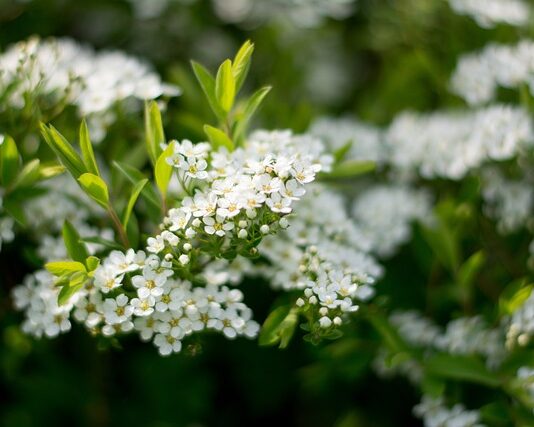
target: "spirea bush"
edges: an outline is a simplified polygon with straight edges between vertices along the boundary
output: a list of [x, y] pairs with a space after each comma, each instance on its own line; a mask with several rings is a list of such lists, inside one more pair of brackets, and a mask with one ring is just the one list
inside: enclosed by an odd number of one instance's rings
[[[126, 352], [133, 335], [144, 346], [172, 361], [197, 356], [221, 335], [227, 340], [249, 339], [257, 346], [313, 359], [302, 371], [310, 388], [324, 386], [337, 399], [333, 377], [389, 389], [399, 381], [417, 396], [408, 411], [427, 427], [534, 426], [534, 44], [530, 4], [521, 0], [447, 0], [425, 3], [403, 0], [400, 6], [380, 6], [348, 0], [299, 2], [213, 1], [204, 7], [225, 25], [239, 30], [268, 27], [266, 38], [286, 53], [281, 91], [257, 84], [282, 67], [253, 62], [254, 44], [247, 40], [225, 61], [204, 55], [207, 63], [170, 64], [164, 79], [148, 62], [117, 50], [98, 50], [69, 38], [29, 38], [8, 46], [0, 56], [0, 248], [29, 266], [20, 281], [9, 289], [9, 305], [17, 312], [15, 337], [22, 342], [45, 341], [79, 328], [92, 337], [91, 344], [105, 352]], [[344, 69], [349, 63], [334, 27], [346, 22], [357, 25], [360, 7], [378, 36], [372, 40], [355, 37], [346, 45], [379, 53], [384, 63], [374, 87], [351, 89], [351, 77]], [[196, 1], [129, 1], [133, 22], [163, 21], [174, 7], [196, 17]], [[381, 413], [364, 417], [353, 410], [336, 415], [336, 426], [380, 425]], [[420, 89], [410, 73], [422, 70], [430, 75], [428, 102], [401, 104]], [[458, 40], [464, 27], [477, 33], [476, 49], [468, 52]], [[425, 20], [450, 23], [452, 35], [430, 34]], [[385, 23], [397, 18], [404, 40], [386, 36]], [[293, 96], [298, 88], [312, 107], [295, 107]], [[332, 108], [361, 93], [356, 108]], [[402, 43], [422, 43], [424, 49], [408, 53]], [[314, 43], [303, 42], [301, 30], [317, 36]], [[400, 70], [388, 66], [398, 56]]]

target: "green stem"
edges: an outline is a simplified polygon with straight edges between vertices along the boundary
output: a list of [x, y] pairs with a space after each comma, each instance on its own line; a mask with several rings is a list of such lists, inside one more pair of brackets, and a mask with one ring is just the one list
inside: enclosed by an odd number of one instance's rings
[[115, 212], [111, 206], [108, 208], [108, 212], [110, 216], [119, 235], [119, 237], [124, 248], [129, 248], [130, 246], [128, 238], [125, 230], [120, 220]]

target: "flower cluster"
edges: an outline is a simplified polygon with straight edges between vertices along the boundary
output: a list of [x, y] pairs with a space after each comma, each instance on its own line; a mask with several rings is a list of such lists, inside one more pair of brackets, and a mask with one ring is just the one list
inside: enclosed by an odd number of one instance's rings
[[476, 105], [486, 103], [494, 99], [498, 87], [513, 89], [526, 84], [532, 93], [534, 93], [534, 42], [530, 40], [523, 40], [516, 45], [490, 44], [480, 51], [461, 56], [451, 79], [451, 86], [453, 91], [464, 99], [471, 105]]
[[[391, 323], [398, 331], [401, 338], [411, 347], [424, 350], [424, 357], [428, 357], [437, 352], [443, 352], [454, 355], [478, 355], [485, 358], [487, 366], [492, 369], [497, 368], [503, 361], [507, 353], [503, 328], [488, 328], [485, 323], [479, 316], [471, 317], [463, 317], [450, 321], [444, 330], [416, 311], [399, 311], [393, 313], [389, 319]], [[389, 360], [393, 356], [386, 349], [382, 349], [377, 355], [373, 365], [379, 375], [386, 377], [398, 374], [405, 376], [415, 384], [419, 384], [423, 376], [423, 366], [420, 361], [414, 358], [405, 358], [397, 361], [393, 365]]]
[[259, 272], [268, 278], [273, 287], [290, 291], [297, 290], [304, 293], [297, 300], [297, 306], [307, 315], [312, 327], [327, 329], [339, 326], [347, 314], [358, 309], [358, 300], [365, 301], [375, 294], [371, 284], [383, 273], [381, 268], [369, 254], [370, 244], [363, 233], [356, 224], [349, 219], [342, 196], [320, 186], [313, 186], [298, 206], [288, 228], [274, 238], [266, 239], [262, 246], [262, 255], [269, 261], [270, 265], [260, 267]]
[[[165, 232], [149, 240], [148, 252], [160, 253], [167, 245], [174, 248], [189, 242], [195, 237], [215, 240], [228, 237], [219, 244], [219, 252], [232, 247], [238, 251], [250, 249], [255, 254], [255, 242], [259, 242], [263, 236], [280, 227], [284, 227], [287, 222], [282, 220], [284, 216], [292, 212], [292, 203], [305, 194], [304, 185], [314, 181], [316, 173], [329, 167], [327, 158], [321, 156], [322, 144], [310, 138], [292, 135], [290, 131], [274, 132], [259, 132], [252, 135], [245, 148], [240, 148], [230, 153], [223, 149], [212, 153], [208, 164], [209, 143], [193, 144], [189, 141], [172, 142], [173, 154], [166, 161], [176, 169], [178, 179], [182, 187], [189, 195], [183, 199], [180, 207], [171, 209], [164, 221]], [[305, 150], [300, 149], [299, 145], [306, 146]]]
[[[245, 146], [229, 152], [225, 149], [212, 152], [210, 144], [172, 141], [167, 149], [166, 161], [174, 170], [184, 196], [179, 207], [171, 208], [162, 225], [162, 232], [157, 236], [148, 238], [146, 251], [111, 252], [94, 271], [83, 287], [63, 306], [57, 306], [58, 290], [50, 279], [39, 283], [39, 288], [31, 281], [15, 290], [18, 308], [25, 310], [32, 326], [28, 331], [38, 336], [48, 327], [41, 319], [50, 314], [54, 319], [59, 313], [67, 323], [71, 310], [75, 319], [85, 324], [90, 330], [108, 336], [137, 330], [143, 340], [153, 340], [162, 355], [180, 351], [182, 338], [205, 329], [219, 330], [230, 339], [240, 335], [254, 337], [260, 328], [251, 318], [253, 313], [242, 301], [243, 295], [239, 290], [226, 288], [225, 283], [238, 283], [246, 272], [253, 269], [246, 259], [258, 257], [258, 246], [263, 237], [288, 227], [286, 215], [293, 211], [293, 204], [305, 194], [304, 186], [314, 180], [317, 172], [329, 169], [332, 159], [324, 154], [322, 143], [310, 137], [294, 135], [288, 131], [267, 132], [259, 131], [251, 136]], [[346, 279], [331, 271], [328, 279], [346, 287]], [[36, 303], [26, 304], [22, 296], [32, 291]], [[349, 297], [354, 293], [349, 286], [346, 290]], [[246, 258], [235, 259], [239, 254]]]
[[45, 270], [40, 270], [26, 277], [23, 284], [16, 287], [13, 291], [13, 298], [15, 307], [25, 313], [25, 319], [22, 324], [22, 330], [26, 333], [36, 337], [40, 337], [44, 335], [48, 337], [54, 337], [71, 329], [70, 313], [80, 295], [78, 295], [66, 304], [62, 306], [58, 305], [58, 300], [59, 288], [55, 286], [54, 276]]
[[418, 417], [423, 419], [424, 427], [485, 427], [480, 423], [481, 419], [479, 411], [473, 410], [468, 410], [461, 404], [456, 404], [451, 408], [446, 406], [443, 398], [434, 398], [430, 396], [424, 395], [422, 401], [414, 407], [414, 414]]
[[117, 51], [111, 51], [98, 53], [89, 47], [81, 45], [71, 39], [55, 39], [41, 40], [37, 38], [31, 38], [26, 41], [18, 43], [12, 46], [0, 56], [0, 90], [8, 96], [0, 109], [23, 109], [28, 95], [33, 97], [40, 96], [52, 107], [74, 105], [81, 116], [88, 116], [89, 123], [93, 125], [93, 140], [101, 139], [105, 125], [110, 121], [111, 107], [117, 102], [132, 98], [143, 100], [155, 99], [163, 95], [172, 96], [179, 94], [178, 88], [162, 83], [160, 78], [146, 63]]
[[482, 183], [483, 181], [482, 194], [485, 202], [484, 211], [486, 215], [497, 220], [497, 225], [500, 232], [505, 233], [509, 233], [527, 225], [528, 221], [532, 214], [532, 208], [534, 205], [534, 193], [532, 188], [532, 184], [524, 180], [518, 181], [505, 178], [499, 170], [494, 168], [483, 170]]
[[506, 105], [497, 105], [478, 110], [446, 113], [438, 112], [427, 115], [411, 113], [403, 113], [395, 119], [389, 128], [386, 137], [391, 150], [391, 163], [402, 172], [419, 172], [424, 178], [435, 178], [439, 177], [457, 180], [462, 178], [472, 170], [491, 160], [496, 161], [511, 159], [526, 147], [531, 147], [534, 141], [534, 137], [531, 120], [526, 111], [520, 108]]
[[371, 242], [371, 251], [382, 257], [391, 256], [399, 245], [407, 241], [411, 235], [411, 223], [415, 221], [428, 222], [431, 217], [431, 205], [429, 195], [422, 191], [412, 189], [406, 186], [394, 185], [379, 185], [369, 188], [359, 194], [353, 205], [353, 217], [365, 236]]
[[449, 0], [450, 6], [456, 13], [469, 16], [476, 21], [479, 26], [483, 28], [492, 28], [501, 23], [516, 26], [521, 26], [526, 25], [529, 21], [530, 9], [527, 3], [522, 0]]
[[[205, 329], [221, 331], [225, 336], [231, 339], [239, 335], [251, 337], [256, 335], [260, 325], [251, 320], [251, 310], [242, 302], [243, 294], [238, 290], [212, 284], [206, 276], [206, 287], [193, 287], [189, 281], [172, 278], [171, 263], [162, 262], [154, 255], [148, 255], [142, 251], [129, 250], [126, 254], [115, 250], [96, 271], [94, 280], [72, 298], [67, 304], [59, 306], [57, 300], [59, 289], [54, 284], [54, 277], [47, 272], [42, 271], [28, 277], [23, 285], [16, 288], [14, 292], [15, 305], [18, 309], [25, 310], [26, 319], [22, 326], [24, 331], [37, 337], [44, 335], [52, 337], [71, 329], [70, 316], [94, 333], [101, 333], [106, 336], [137, 331], [143, 341], [152, 340], [162, 355], [180, 351], [182, 338]], [[123, 292], [114, 291], [120, 286]]]
[[272, 0], [267, 2], [256, 0], [213, 0], [214, 6], [214, 10], [221, 20], [233, 23], [246, 23], [262, 21], [278, 18], [289, 19], [291, 23], [300, 27], [313, 27], [317, 26], [326, 18], [343, 19], [351, 15], [353, 11], [355, 0], [310, 0], [305, 2], [298, 0]]

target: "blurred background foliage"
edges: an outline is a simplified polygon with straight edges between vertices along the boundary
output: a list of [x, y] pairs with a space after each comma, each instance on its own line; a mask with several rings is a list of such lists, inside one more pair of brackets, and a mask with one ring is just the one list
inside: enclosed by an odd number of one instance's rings
[[[327, 16], [314, 24], [296, 22], [283, 14], [239, 23], [220, 15], [233, 1], [88, 0], [0, 0], [0, 49], [32, 35], [70, 37], [100, 49], [120, 49], [151, 61], [166, 81], [182, 86], [184, 95], [170, 101], [165, 124], [168, 136], [202, 139], [202, 124], [212, 119], [190, 69], [189, 59], [200, 60], [211, 68], [232, 54], [245, 39], [254, 40], [256, 51], [248, 84], [252, 87], [267, 83], [274, 87], [258, 119], [266, 127], [305, 130], [313, 118], [324, 114], [353, 116], [378, 125], [387, 124], [398, 111], [409, 109], [421, 111], [458, 106], [463, 103], [448, 91], [449, 76], [460, 53], [480, 48], [491, 39], [503, 42], [517, 40], [517, 30], [501, 26], [484, 31], [468, 18], [454, 15], [444, 0], [359, 0], [353, 12], [339, 20]], [[382, 380], [369, 367], [380, 341], [363, 315], [346, 327], [344, 339], [314, 347], [297, 336], [286, 350], [259, 347], [255, 341], [229, 341], [214, 334], [191, 343], [182, 354], [162, 359], [152, 347], [139, 343], [135, 338], [123, 341], [122, 349], [98, 342], [75, 325], [73, 332], [57, 339], [35, 341], [21, 334], [18, 326], [20, 315], [13, 313], [8, 291], [35, 267], [29, 255], [23, 265], [12, 247], [5, 246], [0, 257], [0, 329], [2, 333], [0, 349], [0, 422], [6, 426], [209, 426], [276, 425], [357, 427], [374, 426], [418, 426], [421, 422], [413, 417], [410, 409], [420, 400], [417, 392], [403, 379]], [[421, 286], [430, 280], [447, 282], [446, 273], [436, 270], [421, 233], [417, 233], [413, 243], [385, 264], [386, 275], [378, 285], [377, 307], [394, 298], [397, 307], [434, 308], [434, 317], [449, 311], [446, 286], [436, 291], [429, 305]], [[263, 283], [249, 282], [244, 292], [259, 321], [265, 318], [274, 295]], [[460, 243], [468, 255], [479, 246], [483, 224], [470, 224], [470, 215], [456, 208], [452, 223], [470, 229]], [[474, 389], [463, 400], [479, 407], [490, 401], [492, 391]], [[496, 265], [487, 274], [494, 279], [511, 275]], [[509, 246], [529, 244], [522, 236], [512, 236]], [[510, 260], [511, 265], [525, 265], [524, 260]], [[469, 203], [477, 202], [465, 188]], [[142, 129], [142, 121], [130, 125]]]

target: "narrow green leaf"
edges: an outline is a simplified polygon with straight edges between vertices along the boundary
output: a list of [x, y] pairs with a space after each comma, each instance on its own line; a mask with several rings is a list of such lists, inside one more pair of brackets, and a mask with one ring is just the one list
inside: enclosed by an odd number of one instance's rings
[[382, 338], [385, 345], [394, 353], [399, 353], [408, 352], [409, 348], [400, 336], [397, 330], [393, 327], [385, 316], [377, 311], [368, 311], [366, 317], [371, 324], [380, 335]]
[[137, 219], [135, 215], [136, 214], [132, 212], [126, 231], [127, 237], [129, 242], [132, 247], [137, 247], [139, 243], [140, 237], [139, 225]]
[[215, 88], [215, 80], [208, 70], [200, 64], [194, 61], [190, 61], [195, 75], [207, 99], [210, 106], [215, 114], [219, 120], [222, 120], [225, 116], [224, 112], [219, 105], [217, 101], [216, 93]]
[[353, 145], [353, 141], [348, 141], [347, 143], [342, 146], [333, 153], [334, 157], [334, 160], [335, 164], [341, 163], [344, 159], [345, 160], [346, 156], [352, 147]]
[[238, 114], [236, 118], [236, 122], [233, 134], [235, 141], [239, 141], [245, 136], [248, 125], [252, 117], [257, 110], [268, 93], [270, 92], [271, 88], [270, 86], [266, 86], [257, 90], [247, 101], [244, 106], [243, 110]]
[[165, 143], [165, 137], [162, 122], [161, 113], [156, 101], [152, 101], [145, 104], [145, 134], [147, 149], [152, 164], [155, 164], [162, 150], [160, 146], [161, 144]]
[[16, 177], [11, 186], [11, 191], [17, 188], [30, 186], [38, 180], [40, 176], [40, 159], [34, 159], [25, 165], [20, 172]]
[[124, 228], [127, 229], [128, 224], [132, 211], [137, 200], [140, 194], [144, 187], [148, 183], [148, 179], [142, 179], [135, 184], [133, 188], [127, 205], [123, 215], [122, 223]]
[[82, 154], [83, 162], [85, 166], [87, 171], [95, 175], [100, 176], [98, 167], [91, 142], [88, 128], [85, 119], [83, 119], [79, 131], [79, 139], [80, 147]]
[[81, 237], [80, 241], [87, 243], [101, 245], [109, 249], [118, 250], [124, 250], [124, 247], [116, 242], [102, 238], [98, 236], [93, 236], [89, 237]]
[[215, 87], [215, 91], [218, 104], [224, 112], [228, 113], [231, 109], [234, 103], [236, 91], [236, 85], [232, 69], [232, 61], [227, 58], [220, 66], [216, 76]]
[[262, 326], [259, 337], [259, 345], [264, 346], [270, 346], [278, 344], [280, 348], [286, 348], [295, 331], [298, 320], [298, 315], [292, 307], [291, 305], [287, 304], [274, 309], [268, 316]]
[[454, 232], [442, 221], [437, 226], [432, 227], [422, 226], [422, 233], [425, 240], [432, 250], [435, 256], [444, 267], [454, 274], [457, 271], [459, 263], [459, 249]]
[[490, 387], [498, 387], [501, 383], [500, 379], [492, 372], [488, 370], [482, 361], [474, 357], [468, 356], [460, 356], [447, 354], [443, 353], [434, 355], [428, 358], [425, 364], [425, 370], [430, 374], [439, 377], [457, 380], [478, 383]]
[[467, 289], [471, 288], [476, 277], [481, 270], [484, 265], [486, 258], [484, 253], [482, 250], [475, 253], [468, 258], [460, 267], [458, 271], [458, 283], [460, 287]]
[[22, 226], [26, 228], [27, 223], [22, 203], [10, 197], [19, 193], [18, 191], [14, 193], [10, 193], [3, 201], [2, 208], [18, 223]]
[[75, 261], [59, 261], [55, 262], [50, 262], [45, 264], [45, 269], [51, 273], [56, 276], [62, 276], [66, 274], [71, 274], [77, 272], [86, 272], [86, 268], [82, 263]]
[[77, 272], [72, 274], [69, 280], [68, 284], [64, 285], [60, 291], [58, 298], [58, 305], [63, 305], [67, 303], [70, 299], [70, 298], [84, 287], [87, 280], [87, 276], [85, 273]]
[[511, 283], [511, 284], [507, 286], [500, 296], [499, 301], [499, 310], [501, 315], [512, 315], [516, 310], [522, 306], [525, 301], [529, 298], [533, 291], [534, 285], [529, 283], [524, 279], [520, 279]]
[[0, 146], [0, 175], [3, 185], [6, 187], [10, 185], [16, 177], [19, 169], [20, 162], [20, 158], [18, 150], [14, 140], [9, 136], [4, 136], [2, 144]]
[[66, 219], [62, 230], [63, 239], [67, 250], [67, 253], [72, 260], [84, 263], [86, 259], [89, 255], [88, 251], [84, 244], [80, 240], [80, 236], [77, 231], [71, 223]]
[[41, 165], [40, 169], [39, 170], [39, 180], [44, 180], [52, 178], [64, 172], [66, 168], [62, 165]]
[[375, 170], [376, 166], [375, 162], [371, 161], [348, 160], [341, 163], [334, 167], [332, 171], [328, 173], [322, 173], [321, 178], [326, 180], [349, 179], [354, 178], [367, 173], [371, 172]]
[[[138, 182], [146, 178], [140, 171], [133, 167], [127, 164], [120, 162], [113, 161], [113, 166], [122, 174], [127, 178], [130, 183], [134, 185]], [[148, 185], [143, 188], [141, 193], [141, 197], [156, 210], [159, 212], [161, 208], [159, 198], [156, 191], [152, 185]]]
[[162, 199], [165, 200], [167, 193], [168, 185], [172, 175], [173, 167], [167, 163], [166, 159], [171, 156], [172, 156], [174, 148], [174, 144], [170, 143], [167, 147], [164, 152], [161, 153], [157, 160], [154, 171], [156, 184], [160, 192]]
[[77, 152], [74, 149], [68, 142], [54, 127], [41, 124], [41, 132], [46, 142], [54, 152], [60, 161], [77, 180], [82, 174], [86, 172], [86, 168]]
[[231, 139], [224, 132], [219, 129], [209, 125], [204, 125], [203, 128], [211, 143], [214, 151], [218, 151], [219, 147], [225, 147], [230, 152], [234, 150], [234, 145]]
[[79, 182], [83, 190], [94, 200], [101, 206], [106, 209], [109, 207], [109, 194], [107, 184], [99, 176], [89, 173], [84, 173], [78, 178], [78, 182]]
[[232, 63], [232, 70], [235, 81], [236, 93], [240, 90], [245, 80], [249, 70], [251, 60], [251, 56], [254, 50], [254, 44], [247, 40], [241, 47], [237, 53]]

